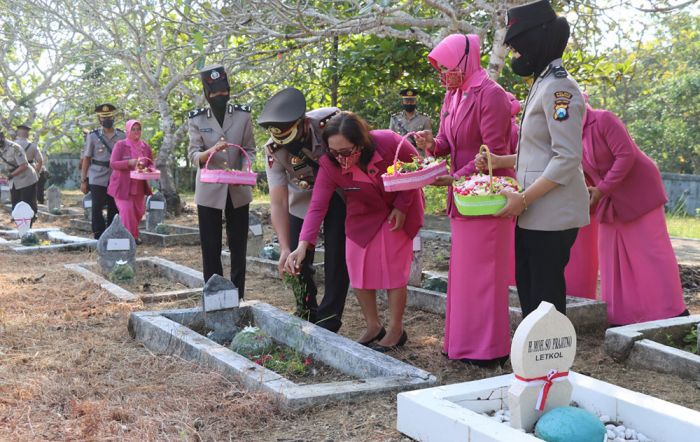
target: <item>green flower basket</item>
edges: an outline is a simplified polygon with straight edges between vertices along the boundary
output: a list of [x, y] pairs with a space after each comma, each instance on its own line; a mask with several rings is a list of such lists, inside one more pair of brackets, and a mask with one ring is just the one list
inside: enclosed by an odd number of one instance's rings
[[460, 214], [466, 216], [478, 216], [493, 215], [499, 212], [507, 204], [507, 198], [503, 195], [497, 194], [493, 194], [493, 172], [490, 152], [487, 146], [482, 145], [480, 149], [480, 153], [486, 153], [490, 183], [490, 195], [462, 195], [453, 191], [454, 202], [457, 209]]

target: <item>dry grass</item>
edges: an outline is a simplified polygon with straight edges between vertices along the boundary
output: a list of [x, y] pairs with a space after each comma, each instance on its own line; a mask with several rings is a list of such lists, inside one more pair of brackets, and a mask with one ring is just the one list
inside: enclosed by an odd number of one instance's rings
[[[396, 441], [406, 439], [395, 430], [396, 408], [395, 395], [388, 394], [372, 397], [360, 403], [342, 403], [295, 413], [283, 412], [269, 396], [246, 391], [237, 383], [192, 363], [176, 358], [152, 353], [129, 337], [126, 327], [128, 315], [132, 310], [173, 308], [193, 305], [193, 301], [145, 306], [115, 302], [104, 291], [63, 269], [63, 263], [96, 260], [94, 253], [84, 252], [23, 256], [0, 250], [0, 440], [25, 441], [45, 440], [324, 441]], [[628, 369], [612, 361], [602, 350], [603, 332], [599, 331], [579, 335], [579, 349], [574, 369], [606, 381], [700, 410], [700, 385], [650, 371]], [[409, 309], [406, 314], [406, 325], [410, 338], [408, 345], [393, 356], [434, 373], [440, 383], [452, 383], [488, 377], [509, 371], [477, 369], [444, 359], [440, 354], [444, 320], [439, 316]], [[247, 298], [265, 301], [288, 311], [293, 309], [293, 298], [280, 282], [250, 275], [247, 285]], [[201, 270], [200, 248], [194, 246], [163, 249], [139, 247], [139, 256], [157, 255]], [[356, 301], [348, 299], [342, 333], [354, 339], [362, 333], [363, 322]], [[0, 224], [9, 225], [9, 218], [4, 213], [0, 215]], [[691, 310], [700, 314], [700, 304], [694, 304]]]

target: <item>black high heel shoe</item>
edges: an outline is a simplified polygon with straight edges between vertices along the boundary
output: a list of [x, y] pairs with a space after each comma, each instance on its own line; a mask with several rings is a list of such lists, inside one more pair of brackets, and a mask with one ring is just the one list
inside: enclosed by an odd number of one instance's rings
[[383, 326], [378, 334], [373, 338], [368, 341], [362, 342], [358, 342], [360, 341], [356, 342], [364, 346], [368, 346], [372, 343], [381, 340], [386, 334], [386, 330]]
[[399, 340], [395, 345], [389, 346], [385, 346], [378, 344], [372, 345], [370, 348], [378, 352], [383, 353], [398, 349], [398, 348], [403, 346], [408, 341], [408, 337], [406, 331], [404, 330]]

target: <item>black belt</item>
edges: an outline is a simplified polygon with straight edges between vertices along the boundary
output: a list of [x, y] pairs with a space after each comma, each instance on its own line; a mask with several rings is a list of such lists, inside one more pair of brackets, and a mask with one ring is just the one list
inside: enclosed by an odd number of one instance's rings
[[91, 159], [91, 164], [93, 164], [105, 167], [110, 167], [110, 162], [108, 161], [101, 161], [93, 159]]

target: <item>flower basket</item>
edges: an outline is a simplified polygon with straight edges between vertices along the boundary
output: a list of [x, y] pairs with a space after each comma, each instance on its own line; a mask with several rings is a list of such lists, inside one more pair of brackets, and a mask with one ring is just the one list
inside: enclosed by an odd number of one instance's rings
[[244, 155], [247, 161], [247, 171], [232, 170], [212, 169], [207, 168], [213, 155], [210, 155], [204, 167], [200, 172], [200, 181], [204, 183], [213, 183], [256, 186], [257, 180], [257, 174], [251, 171], [252, 164], [248, 153], [239, 145], [229, 143], [226, 147], [234, 147], [239, 149]]
[[[499, 195], [500, 190], [509, 189], [516, 191], [520, 190], [517, 181], [510, 177], [494, 177], [492, 168], [491, 155], [487, 146], [481, 146], [480, 153], [486, 153], [489, 174], [487, 178], [480, 174], [473, 175], [470, 179], [454, 185], [453, 190], [454, 203], [459, 213], [464, 216], [478, 216], [493, 215], [499, 212], [506, 205], [507, 199], [504, 195]], [[478, 194], [484, 191], [487, 193]]]
[[435, 160], [430, 157], [423, 160], [418, 170], [404, 173], [399, 171], [399, 167], [398, 156], [402, 146], [407, 142], [408, 137], [415, 134], [415, 132], [408, 132], [402, 139], [396, 151], [393, 168], [382, 176], [384, 187], [387, 192], [395, 192], [407, 190], [419, 189], [427, 186], [433, 183], [437, 177], [445, 175], [447, 172], [446, 168], [448, 164], [443, 160], [439, 161]]
[[130, 178], [138, 180], [160, 180], [160, 171], [155, 168], [153, 162], [150, 158], [146, 157], [142, 157], [137, 159], [137, 164], [140, 164], [143, 160], [146, 164], [146, 167], [140, 170], [139, 169], [130, 171]]

